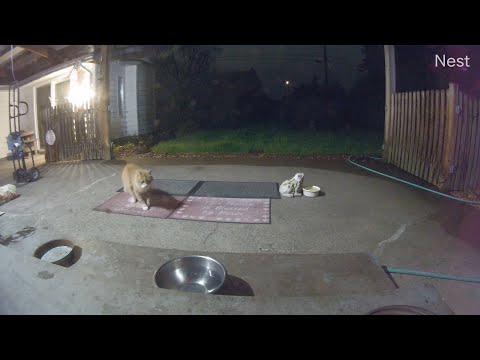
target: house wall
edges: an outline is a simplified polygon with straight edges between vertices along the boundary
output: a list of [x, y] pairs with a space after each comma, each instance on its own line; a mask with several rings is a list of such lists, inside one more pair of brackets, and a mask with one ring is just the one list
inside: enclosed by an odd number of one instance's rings
[[[41, 86], [50, 85], [51, 89], [51, 97], [56, 98], [55, 89], [55, 84], [61, 82], [68, 80], [73, 66], [68, 67], [51, 73], [22, 86], [20, 89], [20, 101], [25, 101], [28, 105], [28, 113], [24, 116], [20, 116], [20, 126], [22, 131], [35, 131], [35, 136], [37, 139], [44, 134], [39, 134], [38, 123], [41, 120], [39, 114], [36, 113], [36, 89]], [[8, 118], [9, 120], [8, 107], [8, 88], [0, 90], [0, 157], [1, 158], [7, 156], [7, 145], [2, 143], [2, 138], [8, 136], [9, 129]], [[92, 76], [93, 86], [96, 86], [96, 78], [95, 74], [96, 68], [95, 64], [89, 63], [85, 63], [84, 66], [92, 72]], [[20, 105], [20, 110], [24, 113], [25, 107]], [[3, 122], [1, 119], [6, 119]]]
[[[154, 106], [154, 71], [153, 66], [138, 62], [125, 62], [115, 61], [110, 63], [110, 89], [109, 87], [110, 106], [111, 136], [112, 140], [128, 136], [142, 135], [154, 131], [154, 119], [155, 115]], [[119, 109], [118, 78], [121, 76], [125, 78], [125, 116], [120, 116]]]
[[155, 111], [154, 110], [154, 88], [155, 76], [153, 67], [146, 64], [139, 64], [137, 71], [137, 97], [138, 119], [138, 131], [139, 135], [150, 133], [154, 130]]
[[[34, 93], [33, 86], [28, 86], [20, 88], [20, 101], [26, 102], [28, 105], [28, 111], [26, 115], [20, 117], [20, 127], [22, 131], [35, 131], [35, 120], [34, 97]], [[26, 110], [25, 105], [20, 105], [20, 112], [25, 112]]]
[[[109, 90], [110, 106], [110, 116], [111, 138], [112, 140], [128, 136], [133, 136], [138, 134], [138, 111], [136, 94], [137, 72], [137, 64], [117, 61], [115, 61], [110, 63], [109, 79], [110, 86]], [[123, 77], [125, 80], [125, 97], [124, 116], [121, 116], [119, 106], [118, 81], [119, 77]]]
[[109, 65], [109, 79], [110, 87], [109, 85], [110, 111], [110, 123], [111, 139], [114, 139], [126, 136], [127, 132], [127, 127], [126, 118], [120, 116], [119, 110], [118, 95], [118, 77], [125, 77], [125, 66], [118, 61], [116, 62], [111, 62]]
[[[8, 100], [9, 94], [8, 88], [4, 90], [0, 90], [0, 158], [5, 158], [9, 154], [6, 137], [9, 135], [10, 130], [9, 119], [9, 105], [8, 107], [9, 99]], [[20, 88], [20, 101], [26, 101], [29, 107], [28, 113], [24, 116], [20, 116], [20, 124], [21, 130], [26, 131], [35, 130], [35, 123], [33, 101], [33, 92], [32, 87]], [[27, 110], [24, 105], [21, 105], [20, 110], [23, 112]]]
[[136, 97], [137, 89], [137, 65], [126, 65], [125, 68], [125, 101], [126, 125], [127, 136], [134, 136], [138, 134], [138, 118], [137, 95]]
[[[116, 61], [110, 64], [109, 80], [110, 86], [109, 92], [110, 108], [111, 136], [112, 140], [122, 137], [148, 133], [153, 129], [154, 110], [153, 93], [153, 68], [137, 62], [124, 63]], [[50, 84], [53, 98], [55, 97], [55, 84], [67, 80], [73, 67], [69, 67], [52, 73], [25, 85], [20, 88], [20, 100], [29, 103], [29, 112], [21, 118], [21, 128], [26, 131], [31, 130], [35, 131], [38, 139], [38, 123], [40, 119], [36, 111], [36, 88]], [[6, 140], [2, 141], [8, 134], [8, 88], [0, 90], [0, 118], [5, 118], [6, 122], [0, 122], [0, 158], [7, 156]], [[118, 105], [118, 76], [125, 77], [125, 116], [120, 116]], [[82, 64], [92, 71], [94, 87], [98, 93], [96, 80], [99, 74], [99, 67], [94, 64]]]
[[7, 137], [9, 133], [8, 112], [8, 90], [0, 90], [0, 158], [6, 158], [8, 153], [7, 142]]

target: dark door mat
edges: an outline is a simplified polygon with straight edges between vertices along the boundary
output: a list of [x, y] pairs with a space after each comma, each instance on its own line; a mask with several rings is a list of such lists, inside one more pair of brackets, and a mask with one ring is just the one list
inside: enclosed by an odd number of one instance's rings
[[280, 199], [279, 188], [279, 184], [274, 182], [238, 182], [216, 181], [206, 181], [201, 183], [196, 191], [192, 191], [191, 195], [199, 197], [214, 197], [233, 198], [256, 199], [271, 198], [276, 199]]
[[[154, 188], [161, 191], [173, 196], [186, 196], [193, 192], [198, 187], [199, 181], [195, 180], [187, 180], [165, 179], [154, 179]], [[117, 192], [123, 192], [123, 186], [121, 189], [117, 190]]]

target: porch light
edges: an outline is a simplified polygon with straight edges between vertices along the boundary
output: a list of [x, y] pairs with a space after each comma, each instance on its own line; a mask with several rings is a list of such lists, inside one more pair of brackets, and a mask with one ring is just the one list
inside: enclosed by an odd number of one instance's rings
[[67, 98], [70, 103], [75, 107], [78, 107], [88, 105], [90, 100], [94, 96], [94, 92], [92, 86], [92, 75], [90, 71], [81, 64], [82, 63], [77, 62], [74, 66], [70, 75], [70, 87], [69, 94]]

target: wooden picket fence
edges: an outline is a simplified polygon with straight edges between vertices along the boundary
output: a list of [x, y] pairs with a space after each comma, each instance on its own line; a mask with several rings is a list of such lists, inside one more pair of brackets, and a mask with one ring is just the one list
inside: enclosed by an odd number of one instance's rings
[[52, 107], [46, 107], [42, 109], [40, 116], [43, 131], [53, 130], [55, 137], [55, 142], [51, 145], [45, 144], [45, 158], [47, 162], [78, 160], [91, 160], [102, 159], [102, 153], [103, 149], [98, 122], [97, 110], [93, 107], [82, 109], [75, 109], [69, 104]]
[[385, 140], [384, 158], [390, 163], [434, 185], [443, 191], [475, 189], [480, 189], [480, 99], [466, 94], [459, 90], [458, 85], [450, 84], [448, 89], [443, 89], [395, 93], [391, 95], [389, 111], [386, 115]]

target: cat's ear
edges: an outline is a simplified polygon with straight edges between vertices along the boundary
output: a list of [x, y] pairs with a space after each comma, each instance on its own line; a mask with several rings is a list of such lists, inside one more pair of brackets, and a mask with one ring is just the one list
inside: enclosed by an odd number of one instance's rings
[[147, 172], [150, 176], [151, 174], [152, 169], [148, 169]]

